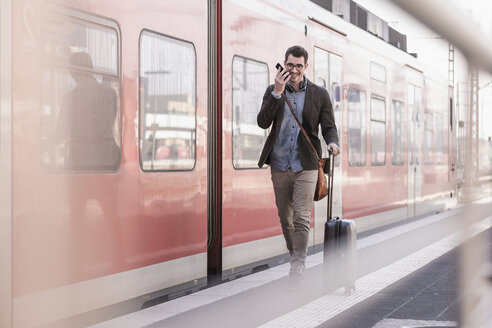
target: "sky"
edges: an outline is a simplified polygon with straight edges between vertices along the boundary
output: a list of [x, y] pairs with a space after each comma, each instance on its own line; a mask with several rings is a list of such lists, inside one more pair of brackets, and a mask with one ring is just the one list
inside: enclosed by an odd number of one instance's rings
[[[412, 17], [404, 12], [398, 7], [388, 0], [356, 0], [356, 2], [388, 22], [390, 26], [402, 33], [407, 35], [407, 44], [408, 52], [413, 53], [417, 53], [419, 58], [431, 66], [436, 67], [443, 75], [447, 76], [448, 46], [448, 42], [439, 37], [436, 33], [428, 29]], [[471, 17], [476, 23], [481, 25], [482, 31], [486, 35], [492, 39], [492, 0], [446, 0], [451, 5], [453, 5], [461, 11], [468, 17]], [[466, 67], [464, 67], [462, 71], [466, 71]], [[465, 74], [466, 77], [466, 72], [459, 72]]]
[[[419, 58], [428, 66], [436, 68], [443, 76], [447, 77], [448, 71], [448, 56], [449, 46], [447, 41], [442, 39], [432, 31], [428, 29], [412, 17], [404, 12], [397, 6], [388, 0], [354, 0], [360, 5], [388, 22], [390, 26], [402, 33], [407, 35], [407, 51], [410, 53], [417, 53]], [[492, 40], [492, 0], [446, 0], [449, 4], [454, 6], [461, 11], [464, 15], [478, 24], [485, 35]], [[481, 111], [480, 116], [480, 136], [486, 139], [492, 135], [492, 104], [492, 76], [487, 74], [482, 74], [479, 81], [481, 101], [480, 106]], [[468, 71], [466, 61], [458, 52], [455, 56], [455, 82], [462, 82], [467, 80]]]

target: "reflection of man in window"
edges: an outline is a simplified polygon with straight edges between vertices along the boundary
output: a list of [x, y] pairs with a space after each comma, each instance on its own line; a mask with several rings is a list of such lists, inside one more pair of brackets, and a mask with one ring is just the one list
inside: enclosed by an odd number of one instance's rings
[[[75, 88], [65, 94], [61, 102], [56, 134], [57, 142], [65, 142], [68, 148], [64, 162], [65, 168], [72, 172], [96, 172], [113, 171], [117, 169], [120, 161], [120, 150], [114, 136], [114, 132], [117, 114], [117, 95], [113, 88], [96, 80], [91, 57], [85, 52], [72, 53], [69, 60], [70, 74], [76, 84]], [[124, 266], [122, 251], [122, 234], [117, 210], [118, 206], [118, 194], [115, 194], [117, 181], [114, 175], [107, 174], [103, 179], [98, 175], [84, 177], [84, 179], [70, 179], [68, 185], [71, 225], [71, 270], [77, 280], [93, 263], [92, 249], [89, 244], [91, 240], [87, 235], [86, 223], [89, 217], [99, 217], [101, 223], [108, 224], [109, 238], [111, 245], [111, 259], [114, 271], [121, 270]]]
[[117, 99], [116, 92], [110, 87], [98, 82], [93, 75], [93, 66], [91, 57], [86, 52], [77, 52], [72, 54], [69, 61], [70, 67], [70, 73], [76, 84], [75, 88], [66, 94], [62, 100], [57, 129], [57, 137], [60, 142], [63, 138], [67, 142], [68, 150], [65, 165], [70, 171], [102, 171], [115, 170], [119, 163], [120, 151], [113, 134], [117, 112]]

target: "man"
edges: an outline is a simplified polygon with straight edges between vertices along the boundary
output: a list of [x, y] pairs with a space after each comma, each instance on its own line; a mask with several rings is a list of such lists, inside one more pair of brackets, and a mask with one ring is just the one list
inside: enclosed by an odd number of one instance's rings
[[305, 77], [304, 73], [308, 66], [308, 53], [302, 46], [292, 46], [285, 52], [284, 70], [279, 68], [275, 77], [275, 83], [267, 88], [257, 119], [258, 125], [262, 128], [267, 129], [273, 124], [271, 131], [265, 143], [258, 165], [262, 167], [265, 163], [271, 165], [271, 174], [280, 221], [286, 244], [291, 256], [290, 282], [295, 285], [300, 285], [305, 264], [310, 226], [310, 218], [317, 179], [317, 158], [295, 120], [287, 103], [282, 97], [283, 92], [289, 101], [295, 114], [305, 130], [318, 153], [321, 157], [321, 148], [318, 136], [318, 128], [320, 124], [323, 137], [335, 156], [339, 154], [338, 139], [332, 106], [327, 90], [314, 84]]
[[92, 60], [89, 54], [85, 52], [75, 52], [69, 57], [70, 74], [76, 85], [74, 89], [68, 92], [61, 102], [56, 135], [57, 142], [66, 141], [68, 148], [68, 155], [66, 161], [66, 168], [71, 171], [83, 172], [102, 171], [113, 171], [118, 168], [120, 159], [120, 149], [115, 140], [114, 133], [115, 122], [117, 115], [117, 94], [111, 87], [97, 81], [93, 74], [93, 67]]
[[66, 93], [61, 102], [55, 138], [55, 143], [65, 142], [68, 150], [63, 167], [70, 173], [90, 173], [82, 179], [72, 178], [68, 180], [68, 193], [70, 208], [71, 235], [69, 239], [71, 244], [71, 271], [73, 278], [78, 279], [88, 265], [87, 246], [90, 240], [86, 227], [90, 213], [89, 201], [96, 202], [102, 211], [100, 219], [111, 222], [111, 235], [113, 245], [111, 257], [114, 269], [121, 270], [125, 264], [123, 260], [122, 251], [123, 244], [121, 226], [115, 211], [118, 207], [116, 196], [112, 196], [118, 188], [113, 175], [108, 174], [104, 178], [93, 173], [98, 173], [117, 170], [120, 163], [120, 148], [116, 142], [114, 135], [115, 124], [117, 117], [117, 95], [114, 89], [103, 82], [99, 82], [94, 75], [94, 68], [91, 56], [85, 52], [73, 52], [69, 58], [70, 75], [75, 83], [74, 88]]

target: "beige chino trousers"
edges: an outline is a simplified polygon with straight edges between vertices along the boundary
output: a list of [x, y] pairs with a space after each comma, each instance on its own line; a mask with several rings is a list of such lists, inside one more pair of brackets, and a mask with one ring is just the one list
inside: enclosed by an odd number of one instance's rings
[[309, 238], [310, 224], [310, 217], [313, 205], [313, 200], [318, 174], [317, 170], [306, 170], [298, 172], [287, 171], [285, 172], [277, 171], [272, 168], [271, 174], [280, 221], [286, 244], [291, 256], [291, 272], [302, 272], [305, 266], [305, 261], [307, 254], [307, 247]]

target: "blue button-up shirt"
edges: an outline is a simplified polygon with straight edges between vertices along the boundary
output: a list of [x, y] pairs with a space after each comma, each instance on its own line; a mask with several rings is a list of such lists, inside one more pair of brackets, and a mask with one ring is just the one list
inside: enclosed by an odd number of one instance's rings
[[[303, 171], [299, 156], [297, 139], [300, 132], [300, 128], [292, 114], [287, 102], [285, 102], [284, 111], [284, 115], [279, 133], [277, 137], [276, 142], [270, 155], [270, 163], [273, 169], [284, 172], [288, 170], [294, 172]], [[299, 121], [302, 125], [302, 113], [305, 101], [306, 89], [307, 84], [304, 80], [299, 91], [295, 91], [292, 86], [287, 86], [285, 90], [285, 94], [291, 105]]]

